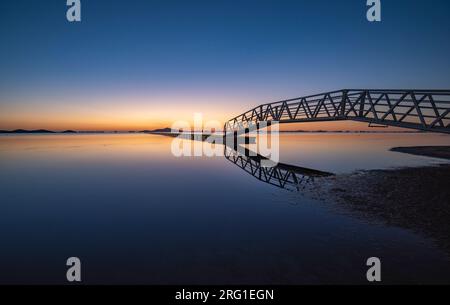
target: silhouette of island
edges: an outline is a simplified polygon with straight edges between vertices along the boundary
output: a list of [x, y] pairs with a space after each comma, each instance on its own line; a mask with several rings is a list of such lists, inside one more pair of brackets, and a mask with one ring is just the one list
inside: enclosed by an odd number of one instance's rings
[[21, 129], [17, 129], [15, 130], [10, 130], [12, 131], [5, 130], [1, 130], [0, 133], [12, 133], [16, 134], [31, 133], [55, 133], [54, 131], [46, 130], [46, 129], [28, 130]]
[[150, 130], [143, 131], [143, 132], [152, 133], [168, 133], [172, 132], [172, 129], [167, 127], [165, 128]]

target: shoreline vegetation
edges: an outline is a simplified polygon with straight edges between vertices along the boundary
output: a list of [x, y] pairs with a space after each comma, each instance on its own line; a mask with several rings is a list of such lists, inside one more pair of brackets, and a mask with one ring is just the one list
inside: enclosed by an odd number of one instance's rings
[[450, 146], [425, 146], [421, 147], [397, 147], [390, 150], [399, 152], [444, 159], [442, 164], [431, 166], [399, 168], [380, 170], [365, 170], [323, 178], [308, 191], [310, 197], [322, 201], [331, 202], [334, 208], [346, 214], [350, 213], [367, 221], [401, 227], [431, 238], [446, 252], [450, 254], [450, 164], [445, 162], [444, 160], [450, 160]]

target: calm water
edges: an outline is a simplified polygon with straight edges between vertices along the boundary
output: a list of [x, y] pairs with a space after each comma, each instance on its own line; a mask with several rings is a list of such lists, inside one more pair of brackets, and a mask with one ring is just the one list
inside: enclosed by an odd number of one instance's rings
[[[387, 283], [411, 283], [450, 282], [450, 255], [438, 248], [433, 241], [403, 229], [367, 223], [363, 220], [336, 213], [324, 204], [259, 181], [223, 157], [176, 158], [170, 153], [171, 138], [140, 134], [118, 135], [40, 135], [0, 136], [0, 283], [65, 283], [66, 259], [74, 255], [82, 259], [83, 283], [151, 284], [276, 284], [365, 283], [365, 260], [375, 255], [382, 259], [383, 281]], [[385, 168], [440, 163], [445, 161], [387, 151], [390, 147], [414, 145], [450, 145], [450, 136], [429, 134], [284, 134], [281, 140], [281, 162], [336, 173], [350, 172], [359, 169]]]

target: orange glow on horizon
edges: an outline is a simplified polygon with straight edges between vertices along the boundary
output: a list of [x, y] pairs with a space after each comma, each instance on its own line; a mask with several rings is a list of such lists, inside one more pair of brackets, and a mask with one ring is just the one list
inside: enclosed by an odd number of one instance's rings
[[[81, 99], [83, 103], [74, 98], [61, 98], [56, 102], [41, 102], [35, 99], [31, 99], [31, 104], [18, 101], [2, 108], [0, 112], [0, 130], [29, 129], [46, 129], [56, 131], [70, 130], [85, 131], [132, 131], [149, 130], [170, 127], [177, 121], [185, 121], [193, 127], [194, 113], [202, 113], [204, 123], [211, 121], [218, 121], [222, 127], [224, 122], [251, 107], [252, 102], [246, 101], [238, 105], [234, 104], [230, 105], [230, 100], [236, 100], [236, 98], [228, 97], [217, 98], [176, 96], [156, 97], [134, 96], [135, 97], [120, 96], [112, 98], [97, 98], [93, 101], [85, 97]], [[357, 130], [371, 131], [402, 130], [398, 128], [369, 128], [368, 124], [349, 121], [341, 121], [337, 122], [324, 122], [285, 124], [280, 124], [280, 130], [285, 131], [313, 131], [322, 130], [326, 131]]]
[[[3, 121], [0, 124], [0, 130], [7, 130], [24, 129], [28, 130], [45, 129], [55, 131], [73, 130], [78, 131], [117, 131], [121, 132], [128, 131], [133, 131], [150, 130], [164, 128], [170, 128], [175, 121], [165, 120], [156, 121], [146, 120], [133, 120], [133, 118], [126, 120], [121, 119], [119, 120], [104, 121], [89, 118], [76, 120], [77, 119], [70, 118], [63, 122], [59, 120], [52, 120], [51, 118], [44, 120], [32, 120], [14, 123], [13, 121], [7, 122]], [[280, 131], [395, 131], [399, 131], [404, 129], [392, 127], [386, 128], [378, 128], [370, 127], [366, 124], [357, 122], [347, 121], [339, 122], [323, 122], [307, 123], [285, 124], [280, 124]], [[181, 120], [189, 122], [192, 129], [194, 129], [190, 118], [182, 119]], [[220, 122], [224, 122], [224, 120], [217, 120]]]
[[227, 100], [223, 98], [212, 103], [207, 98], [168, 98], [156, 99], [141, 97], [119, 97], [108, 99], [96, 99], [95, 103], [84, 100], [82, 104], [75, 100], [62, 100], [58, 103], [34, 101], [30, 104], [19, 102], [3, 107], [0, 113], [0, 129], [4, 130], [25, 129], [45, 129], [57, 131], [67, 130], [100, 131], [114, 131], [147, 130], [169, 127], [176, 121], [182, 120], [192, 124], [195, 112], [202, 113], [204, 122], [213, 120], [224, 122], [234, 115], [227, 107]]

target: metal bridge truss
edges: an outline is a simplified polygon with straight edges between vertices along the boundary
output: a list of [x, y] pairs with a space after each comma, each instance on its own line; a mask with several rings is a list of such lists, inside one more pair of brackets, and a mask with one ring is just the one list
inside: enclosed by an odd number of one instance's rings
[[325, 121], [351, 120], [380, 125], [401, 127], [419, 130], [446, 133], [450, 133], [450, 90], [389, 90], [346, 89], [260, 105], [232, 119], [225, 124], [224, 129], [226, 133], [244, 134], [265, 127], [262, 123], [267, 122], [269, 126], [271, 122], [290, 123]]

